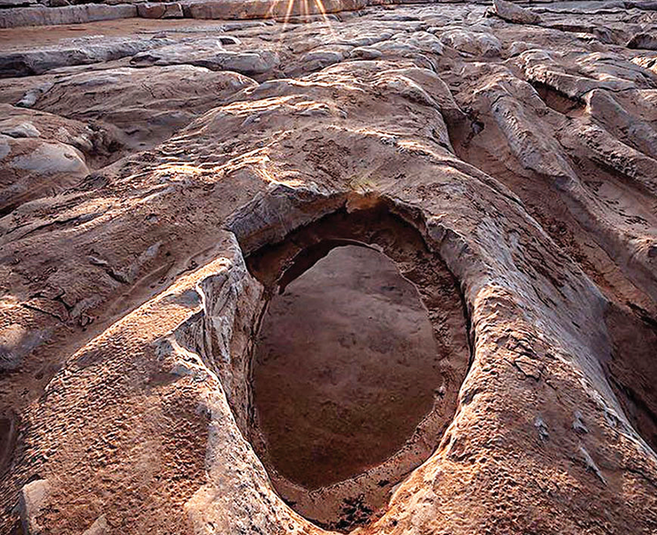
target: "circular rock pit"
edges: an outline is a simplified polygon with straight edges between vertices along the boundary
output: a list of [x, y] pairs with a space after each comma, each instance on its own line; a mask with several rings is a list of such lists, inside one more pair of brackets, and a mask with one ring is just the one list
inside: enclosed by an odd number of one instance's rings
[[466, 374], [470, 356], [463, 302], [455, 280], [438, 255], [430, 253], [419, 230], [381, 204], [376, 208], [349, 213], [343, 209], [290, 234], [283, 242], [263, 247], [246, 258], [251, 273], [264, 284], [266, 301], [252, 358], [250, 427], [246, 432], [280, 496], [300, 514], [324, 528], [347, 532], [378, 517], [385, 509], [393, 489], [434, 452], [454, 414], [458, 389]]

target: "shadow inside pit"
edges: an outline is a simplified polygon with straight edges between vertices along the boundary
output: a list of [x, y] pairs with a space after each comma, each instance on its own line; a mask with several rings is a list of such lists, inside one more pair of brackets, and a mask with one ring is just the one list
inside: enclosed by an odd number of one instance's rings
[[348, 245], [334, 248], [311, 268], [286, 286], [285, 291], [272, 297], [262, 322], [253, 371], [253, 396], [272, 462], [282, 476], [309, 489], [314, 489], [348, 479], [383, 461], [402, 447], [422, 418], [433, 406], [435, 390], [441, 383], [440, 359], [427, 313], [413, 284], [403, 278], [392, 261], [380, 252], [366, 247]]
[[16, 420], [12, 417], [0, 417], [0, 477], [11, 464], [11, 459], [16, 440]]
[[267, 246], [247, 257], [248, 270], [264, 284], [267, 304], [262, 316], [251, 364], [252, 415], [247, 435], [268, 471], [278, 493], [293, 509], [322, 527], [346, 532], [378, 517], [387, 504], [391, 489], [434, 452], [456, 409], [456, 395], [467, 370], [469, 353], [463, 303], [455, 279], [438, 256], [429, 252], [419, 231], [383, 207], [351, 213], [341, 210], [289, 235], [283, 242]]
[[650, 447], [657, 453], [657, 392], [654, 387], [657, 382], [657, 321], [641, 309], [624, 309], [616, 305], [611, 305], [606, 313], [606, 323], [612, 344], [612, 358], [606, 365], [607, 375], [629, 421]]

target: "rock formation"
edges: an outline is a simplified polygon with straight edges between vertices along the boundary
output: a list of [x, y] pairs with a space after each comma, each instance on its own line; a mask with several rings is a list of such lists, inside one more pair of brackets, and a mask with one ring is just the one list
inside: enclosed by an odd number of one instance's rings
[[657, 533], [657, 130], [657, 11], [653, 2], [558, 2], [520, 6], [506, 2], [405, 4], [357, 1], [272, 3], [216, 1], [165, 5], [4, 2], [0, 8], [0, 27], [0, 50], [0, 532], [14, 534], [298, 534], [357, 533], [361, 535], [634, 534]]

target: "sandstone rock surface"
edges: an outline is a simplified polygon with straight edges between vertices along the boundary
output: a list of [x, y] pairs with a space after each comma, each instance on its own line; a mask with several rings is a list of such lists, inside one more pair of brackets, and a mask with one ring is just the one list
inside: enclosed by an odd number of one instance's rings
[[166, 3], [138, 4], [138, 13], [140, 17], [145, 18], [163, 19], [176, 18], [183, 18], [183, 13], [182, 4], [173, 2], [171, 3]]
[[67, 47], [22, 50], [0, 53], [0, 77], [4, 78], [42, 74], [50, 70], [73, 65], [80, 65], [106, 62], [126, 57], [131, 57], [152, 47], [161, 47], [170, 43], [165, 39], [132, 39], [128, 38], [106, 39], [91, 38], [89, 39], [75, 40]]
[[51, 488], [50, 483], [46, 480], [35, 480], [23, 487], [20, 498], [20, 506], [22, 522], [25, 533], [32, 534], [44, 533], [44, 527], [38, 522], [38, 517], [42, 510], [47, 504]]
[[509, 22], [521, 24], [536, 24], [541, 22], [541, 16], [505, 0], [493, 0], [493, 13], [503, 19]]
[[[122, 144], [138, 149], [151, 146], [169, 137], [220, 101], [230, 99], [233, 95], [256, 85], [254, 81], [235, 72], [213, 72], [205, 68], [183, 64], [179, 65], [138, 69], [126, 67], [59, 76], [47, 84], [31, 104], [31, 108], [86, 122], [113, 133], [114, 141], [107, 140], [114, 152], [119, 152]], [[71, 108], [70, 103], [77, 100], [77, 106]]]
[[7, 8], [24, 7], [33, 4], [37, 3], [36, 0], [0, 0], [0, 8]]
[[137, 17], [137, 9], [134, 5], [124, 4], [115, 5], [97, 4], [83, 4], [53, 8], [42, 6], [0, 10], [0, 28], [8, 28], [30, 26], [73, 24]]
[[284, 4], [244, 3], [245, 14], [197, 3], [182, 6], [212, 16], [268, 16], [269, 21], [150, 19], [89, 23], [69, 28], [1, 30], [5, 76], [0, 82], [0, 456], [0, 532], [70, 534], [296, 534], [427, 535], [654, 533], [657, 528], [657, 364], [657, 74], [653, 50], [626, 46], [634, 36], [651, 33], [657, 14], [646, 2], [541, 2], [507, 18], [487, 16], [489, 5], [470, 3], [387, 5], [323, 16], [319, 5], [286, 21]]
[[642, 49], [657, 50], [657, 34], [655, 34], [655, 28], [653, 28], [653, 33], [639, 33], [635, 35], [629, 40], [627, 45], [629, 48]]
[[278, 65], [278, 54], [274, 51], [258, 49], [233, 51], [225, 49], [221, 40], [213, 38], [206, 38], [160, 47], [152, 51], [140, 53], [134, 56], [131, 62], [135, 65], [195, 65], [217, 71], [232, 71], [247, 75], [258, 75], [266, 73]]

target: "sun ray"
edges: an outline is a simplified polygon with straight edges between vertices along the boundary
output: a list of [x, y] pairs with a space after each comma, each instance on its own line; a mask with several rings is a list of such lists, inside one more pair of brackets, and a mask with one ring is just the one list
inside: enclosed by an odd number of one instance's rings
[[275, 14], [276, 7], [280, 4], [282, 0], [274, 0], [271, 5], [271, 6], [267, 12], [265, 18], [276, 18], [276, 12]]
[[282, 45], [282, 43], [287, 26], [294, 6], [294, 0], [288, 0], [286, 12], [283, 19], [283, 27], [279, 37], [278, 44], [279, 49]]
[[288, 0], [288, 5], [286, 13], [284, 19], [284, 24], [288, 24], [291, 16], [294, 5], [295, 0]]
[[[332, 39], [336, 39], [337, 35], [332, 24], [325, 6], [323, 0], [287, 0], [285, 14], [281, 17], [277, 9], [284, 0], [274, 0], [267, 13], [267, 17], [275, 19], [278, 23], [282, 22], [282, 28], [279, 34], [276, 47], [279, 49], [282, 48], [283, 39], [293, 16], [298, 16], [301, 21], [308, 22], [311, 20], [311, 16], [318, 13], [325, 24], [329, 34]], [[322, 34], [326, 35], [323, 31]]]
[[322, 17], [326, 23], [327, 27], [332, 38], [334, 39], [336, 38], [336, 34], [331, 23], [322, 0], [314, 0], [316, 3], [321, 13]]

